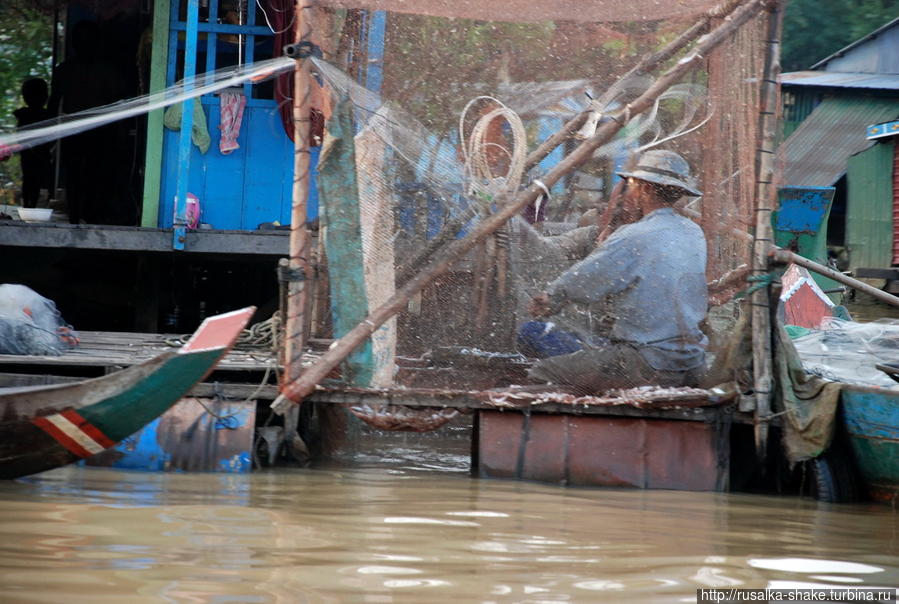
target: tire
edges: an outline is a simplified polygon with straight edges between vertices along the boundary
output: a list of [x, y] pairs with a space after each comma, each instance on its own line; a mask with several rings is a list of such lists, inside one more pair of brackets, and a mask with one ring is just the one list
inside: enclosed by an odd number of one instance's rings
[[851, 452], [845, 447], [834, 444], [825, 453], [807, 463], [811, 476], [812, 493], [816, 500], [833, 503], [850, 503], [859, 501], [860, 495]]

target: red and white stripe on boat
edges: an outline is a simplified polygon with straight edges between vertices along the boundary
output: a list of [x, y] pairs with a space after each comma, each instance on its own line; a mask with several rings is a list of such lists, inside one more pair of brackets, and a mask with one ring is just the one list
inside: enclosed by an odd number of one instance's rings
[[35, 425], [42, 429], [68, 450], [79, 457], [85, 458], [105, 450], [116, 443], [109, 438], [99, 429], [91, 424], [73, 409], [55, 414], [36, 418], [32, 420]]

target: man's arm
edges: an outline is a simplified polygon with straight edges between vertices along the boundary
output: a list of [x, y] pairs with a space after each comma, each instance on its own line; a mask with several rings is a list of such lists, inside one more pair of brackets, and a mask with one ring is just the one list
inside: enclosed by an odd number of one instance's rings
[[550, 284], [542, 296], [536, 296], [532, 302], [532, 308], [545, 314], [534, 316], [548, 316], [557, 312], [570, 303], [589, 304], [599, 302], [609, 295], [624, 291], [636, 278], [633, 269], [636, 258], [633, 247], [633, 243], [629, 238], [617, 236], [609, 239], [606, 243], [583, 260], [571, 267]]

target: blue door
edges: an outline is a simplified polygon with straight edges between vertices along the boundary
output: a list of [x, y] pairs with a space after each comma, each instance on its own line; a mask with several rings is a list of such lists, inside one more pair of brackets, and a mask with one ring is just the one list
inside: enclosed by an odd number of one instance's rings
[[[206, 124], [199, 134], [208, 136], [208, 148], [203, 153], [195, 143], [191, 145], [186, 190], [200, 199], [201, 214], [200, 221], [216, 229], [256, 230], [263, 223], [290, 224], [293, 171], [293, 143], [285, 132], [274, 96], [274, 81], [270, 81], [255, 85], [247, 83], [226, 92], [243, 95], [245, 99], [239, 129], [231, 128], [230, 135], [236, 138], [237, 148], [227, 152], [222, 152], [222, 105], [228, 95], [210, 94], [197, 99], [196, 103], [202, 109]], [[273, 54], [274, 31], [269, 26], [263, 6], [268, 3], [237, 2], [233, 0], [208, 0], [208, 7], [201, 7], [197, 28], [196, 71], [201, 73], [271, 58]], [[163, 143], [163, 162], [159, 225], [168, 228], [173, 226], [174, 202], [178, 185], [179, 147], [181, 132], [166, 128]], [[188, 24], [188, 0], [174, 0], [171, 7], [167, 77], [167, 84], [171, 85], [183, 76]], [[314, 184], [310, 187], [309, 220], [317, 219], [317, 199]], [[317, 158], [317, 149], [313, 149], [313, 167]]]

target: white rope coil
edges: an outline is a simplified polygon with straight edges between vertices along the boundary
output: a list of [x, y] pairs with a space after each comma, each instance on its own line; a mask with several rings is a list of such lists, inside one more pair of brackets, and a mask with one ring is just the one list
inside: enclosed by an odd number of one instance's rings
[[[464, 171], [467, 195], [488, 203], [499, 194], [519, 189], [524, 172], [527, 148], [527, 135], [522, 121], [518, 114], [496, 99], [488, 96], [480, 96], [470, 100], [460, 115], [459, 134], [464, 161]], [[495, 119], [502, 119], [509, 125], [511, 136], [511, 150], [505, 146], [489, 140], [489, 126]], [[465, 120], [468, 113], [475, 104], [486, 100], [497, 106], [482, 116], [475, 122], [470, 134], [466, 137]], [[509, 159], [509, 166], [505, 174], [496, 174], [487, 153], [491, 150], [499, 150]]]

